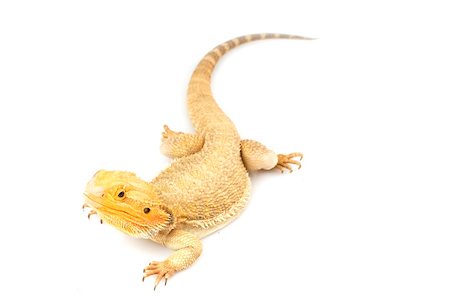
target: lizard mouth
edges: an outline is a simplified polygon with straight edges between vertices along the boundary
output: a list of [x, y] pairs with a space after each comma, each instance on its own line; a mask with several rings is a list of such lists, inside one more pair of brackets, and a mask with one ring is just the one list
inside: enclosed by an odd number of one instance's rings
[[162, 230], [164, 230], [173, 226], [175, 222], [175, 217], [170, 209], [164, 206], [158, 206], [165, 214], [163, 222], [158, 224], [153, 225], [147, 222], [148, 220], [137, 215], [132, 214], [124, 209], [119, 209], [109, 204], [100, 196], [88, 193], [84, 193], [85, 199], [85, 206], [91, 208], [100, 218], [102, 220], [112, 225], [121, 231], [131, 236], [141, 238], [150, 238]]
[[137, 217], [124, 210], [118, 209], [109, 205], [102, 203], [97, 196], [91, 195], [93, 194], [84, 193], [85, 198], [87, 206], [91, 208], [101, 215], [105, 216], [106, 220], [109, 222], [116, 222], [107, 220], [112, 220], [116, 219], [117, 222], [124, 222], [132, 226], [141, 231], [147, 231], [149, 227], [142, 225], [142, 223], [137, 220]]

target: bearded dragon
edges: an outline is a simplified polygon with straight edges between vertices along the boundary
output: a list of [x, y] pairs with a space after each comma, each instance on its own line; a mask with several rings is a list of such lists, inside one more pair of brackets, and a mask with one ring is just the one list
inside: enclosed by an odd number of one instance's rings
[[218, 61], [225, 53], [238, 46], [252, 41], [276, 38], [299, 39], [308, 40], [304, 37], [282, 34], [253, 34], [239, 37], [218, 45], [201, 59], [193, 73], [189, 84], [187, 98], [188, 112], [195, 129], [194, 134], [171, 131], [165, 124], [162, 136], [161, 153], [173, 159], [171, 165], [150, 182], [143, 180], [131, 172], [99, 170], [87, 184], [84, 194], [86, 203], [82, 206], [91, 208], [89, 215], [97, 214], [101, 220], [134, 237], [150, 239], [175, 251], [167, 259], [161, 262], [154, 261], [144, 268], [143, 279], [156, 274], [154, 289], [164, 277], [166, 282], [173, 274], [189, 267], [197, 260], [202, 251], [202, 238], [222, 228], [238, 217], [248, 202], [250, 190], [249, 171], [277, 169], [292, 171], [291, 164], [301, 167], [302, 154], [297, 152], [285, 155], [277, 154], [257, 141], [241, 139], [235, 126], [214, 100], [210, 85], [212, 73]]

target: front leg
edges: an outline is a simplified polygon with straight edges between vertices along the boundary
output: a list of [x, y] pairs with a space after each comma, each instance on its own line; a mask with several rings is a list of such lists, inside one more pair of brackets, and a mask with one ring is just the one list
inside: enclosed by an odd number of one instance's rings
[[204, 137], [194, 134], [190, 134], [179, 132], [175, 132], [170, 129], [166, 124], [164, 127], [164, 131], [162, 134], [161, 146], [160, 149], [163, 154], [170, 158], [178, 158], [183, 157], [194, 154], [202, 149], [204, 142]]
[[167, 235], [158, 240], [164, 245], [169, 248], [176, 251], [163, 262], [152, 262], [144, 268], [143, 282], [146, 277], [153, 275], [156, 275], [155, 286], [155, 290], [160, 281], [164, 278], [166, 284], [168, 279], [175, 273], [187, 268], [195, 262], [202, 252], [202, 243], [198, 238], [190, 233], [180, 230], [175, 229]]

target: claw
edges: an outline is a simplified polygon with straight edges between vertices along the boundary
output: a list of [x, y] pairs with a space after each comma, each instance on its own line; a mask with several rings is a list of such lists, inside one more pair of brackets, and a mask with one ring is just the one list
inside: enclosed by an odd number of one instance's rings
[[287, 163], [298, 165], [298, 169], [302, 168], [301, 167], [301, 163], [298, 161], [291, 159], [289, 159]]
[[288, 171], [293, 172], [293, 170], [290, 164], [292, 164], [297, 165], [299, 170], [301, 167], [301, 163], [293, 158], [298, 157], [300, 161], [302, 160], [303, 156], [304, 155], [298, 152], [296, 152], [287, 155], [281, 154], [278, 155], [278, 163], [276, 166], [277, 170], [278, 169], [283, 173], [285, 169], [290, 170]]
[[159, 284], [161, 280], [163, 277], [161, 274], [159, 274], [156, 279], [155, 282], [154, 290], [156, 290], [156, 288]]
[[163, 130], [162, 135], [163, 139], [169, 138], [171, 136], [176, 134], [177, 133], [173, 131], [166, 125], [163, 126], [164, 132]]
[[164, 285], [168, 285], [167, 284], [168, 279], [176, 272], [172, 268], [172, 267], [167, 265], [167, 263], [163, 262], [162, 263], [158, 262], [153, 262], [144, 268], [144, 274], [142, 280], [143, 281], [148, 277], [154, 275], [156, 275], [154, 290], [156, 290], [156, 288], [162, 280], [164, 277]]
[[279, 165], [274, 166], [279, 170], [280, 170], [281, 173], [284, 173], [284, 169], [283, 166]]
[[282, 167], [286, 168], [287, 169], [292, 173], [293, 171], [290, 165], [288, 164], [289, 162], [285, 163], [282, 163]]
[[95, 210], [91, 210], [88, 214], [88, 219], [90, 219], [90, 216], [93, 215], [97, 214], [97, 212]]
[[82, 206], [82, 208], [83, 212], [86, 207], [91, 207], [86, 203], [85, 202]]
[[284, 170], [282, 166], [280, 165], [276, 165], [276, 168], [280, 170], [281, 173], [284, 173]]

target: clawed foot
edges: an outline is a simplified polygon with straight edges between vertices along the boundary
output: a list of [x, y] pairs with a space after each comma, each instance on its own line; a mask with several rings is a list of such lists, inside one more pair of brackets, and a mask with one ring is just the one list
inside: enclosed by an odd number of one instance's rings
[[164, 277], [165, 280], [165, 285], [167, 284], [167, 280], [175, 273], [175, 270], [165, 261], [163, 262], [152, 262], [147, 266], [144, 269], [144, 274], [142, 280], [143, 281], [148, 277], [154, 275], [156, 275], [154, 289], [155, 291], [157, 286]]
[[177, 132], [173, 131], [166, 125], [164, 125], [164, 131], [162, 133], [162, 139], [164, 140], [176, 135], [177, 135]]
[[[293, 170], [290, 164], [293, 164], [298, 165], [298, 169], [302, 168], [301, 167], [301, 163], [300, 162], [298, 162], [302, 160], [303, 156], [303, 154], [296, 152], [297, 153], [293, 153], [286, 155], [282, 154], [278, 154], [278, 162], [276, 166], [276, 168], [280, 170], [283, 173], [285, 169], [289, 170], [291, 173]], [[299, 161], [298, 161], [294, 159], [292, 159], [299, 156], [299, 160]]]
[[[97, 212], [95, 210], [91, 209], [88, 214], [87, 216], [89, 220], [92, 215], [97, 215]], [[84, 203], [86, 204], [83, 204], [82, 208], [83, 212], [85, 208], [91, 208], [88, 204]], [[102, 218], [101, 220], [100, 218], [100, 224], [104, 223], [103, 222]]]

